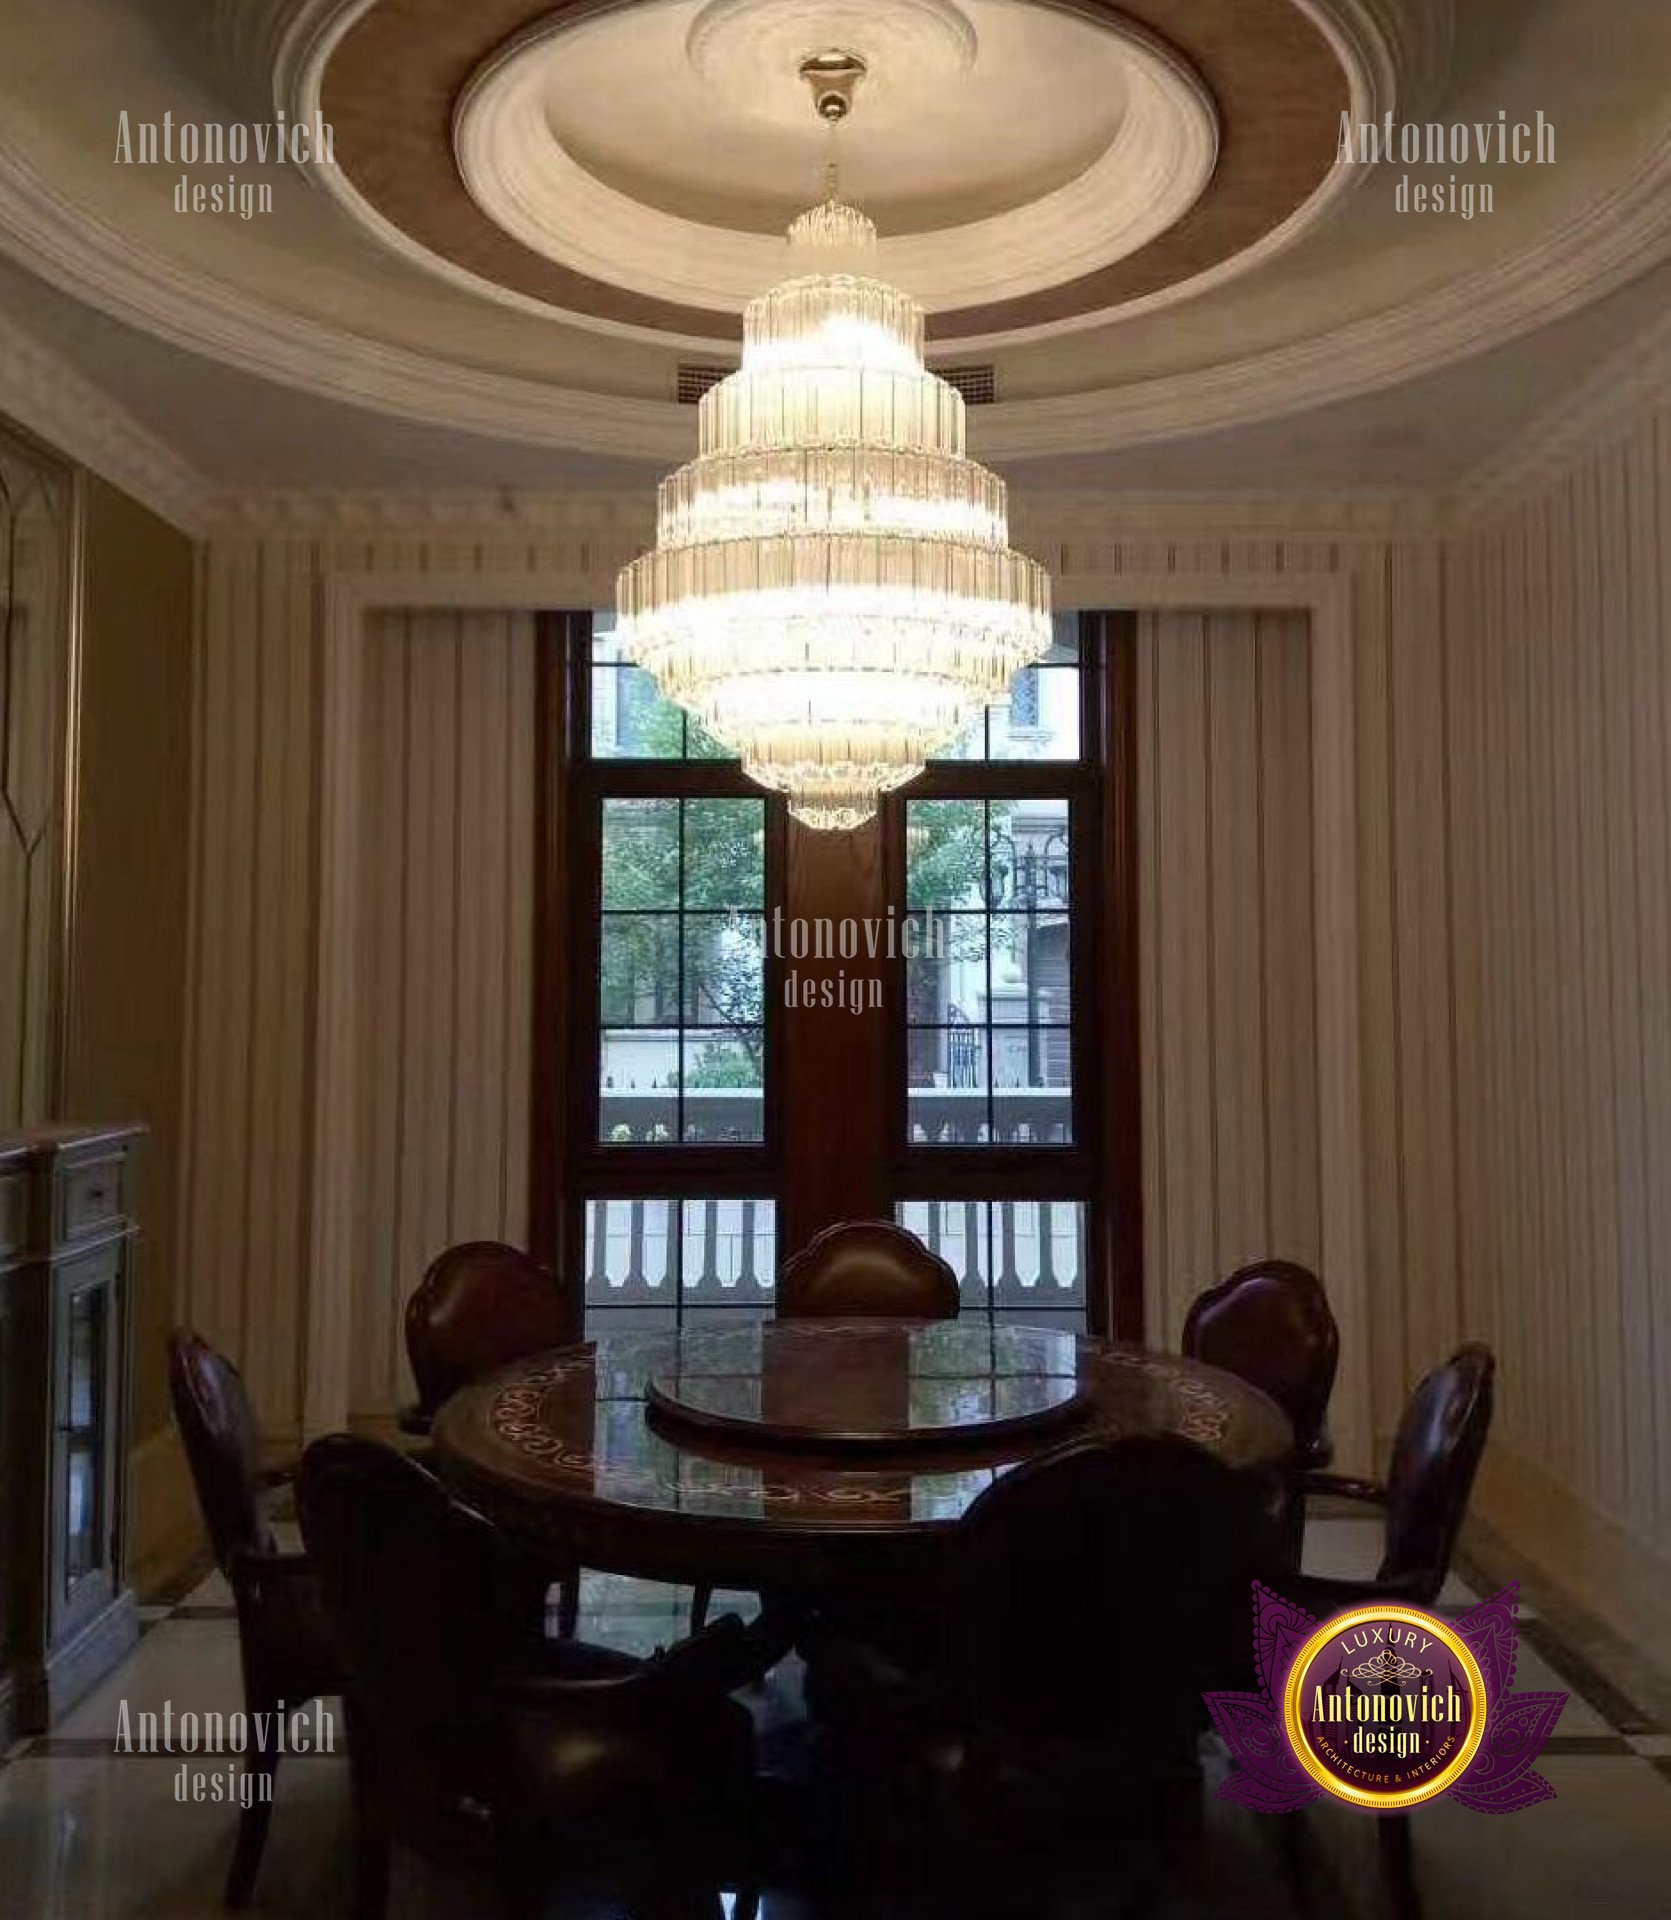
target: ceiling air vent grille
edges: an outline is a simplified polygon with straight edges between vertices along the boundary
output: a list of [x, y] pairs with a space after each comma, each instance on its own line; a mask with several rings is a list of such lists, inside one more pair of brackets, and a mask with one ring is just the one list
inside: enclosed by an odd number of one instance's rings
[[728, 375], [733, 369], [724, 365], [696, 363], [679, 363], [677, 367], [676, 397], [679, 404], [696, 405], [705, 393]]
[[937, 367], [933, 370], [958, 391], [969, 406], [992, 404], [996, 399], [995, 367], [991, 364]]

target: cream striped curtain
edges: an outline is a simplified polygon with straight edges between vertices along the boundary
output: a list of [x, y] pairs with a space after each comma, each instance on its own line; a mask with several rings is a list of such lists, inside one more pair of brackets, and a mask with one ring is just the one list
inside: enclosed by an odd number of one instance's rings
[[1191, 1298], [1245, 1261], [1268, 1254], [1318, 1264], [1320, 1244], [1318, 1168], [1309, 620], [1303, 612], [1144, 613], [1139, 619], [1137, 675], [1146, 1316], [1150, 1341], [1175, 1344]]
[[367, 633], [362, 802], [362, 919], [358, 1156], [359, 1226], [351, 1409], [357, 1414], [383, 1412], [411, 1395], [400, 1331], [403, 1306], [433, 1254], [454, 1241], [480, 1236], [523, 1241], [527, 1223], [532, 943], [534, 650], [533, 617], [527, 613], [392, 611], [371, 616]]

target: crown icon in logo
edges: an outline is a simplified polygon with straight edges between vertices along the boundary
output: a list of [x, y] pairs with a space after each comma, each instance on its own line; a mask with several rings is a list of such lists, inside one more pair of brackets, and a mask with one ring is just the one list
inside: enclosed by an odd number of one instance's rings
[[1420, 1677], [1423, 1669], [1407, 1661], [1389, 1649], [1350, 1670], [1350, 1678], [1388, 1683]]

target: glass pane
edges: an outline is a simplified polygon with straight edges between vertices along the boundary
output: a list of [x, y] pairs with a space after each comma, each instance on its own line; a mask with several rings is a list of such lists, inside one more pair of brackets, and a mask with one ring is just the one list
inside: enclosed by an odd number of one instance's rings
[[600, 924], [600, 1000], [602, 1023], [611, 1026], [676, 1024], [679, 981], [679, 917], [675, 914], [631, 914], [605, 913]]
[[603, 906], [607, 909], [638, 909], [677, 908], [680, 896], [680, 802], [673, 799], [636, 799], [614, 798], [603, 801], [601, 850]]
[[681, 1300], [685, 1311], [698, 1307], [769, 1309], [772, 1302], [775, 1276], [775, 1208], [771, 1202], [708, 1199], [683, 1201]]
[[1071, 1021], [1070, 805], [1066, 798], [907, 802], [907, 886], [913, 944], [921, 952], [907, 967], [909, 1137], [916, 1142], [969, 1145], [996, 1143], [1061, 1144], [1072, 1140]]
[[1077, 613], [1055, 615], [1053, 644], [1045, 660], [1018, 673], [1006, 698], [992, 705], [937, 759], [1011, 761], [1063, 761], [1081, 758], [1081, 681]]
[[683, 1035], [685, 1087], [683, 1139], [708, 1143], [757, 1142], [763, 1138], [763, 1070], [764, 1036], [761, 1029], [688, 1030]]
[[936, 759], [951, 761], [981, 761], [987, 757], [987, 730], [989, 709], [983, 709], [962, 732]]
[[990, 802], [988, 902], [994, 909], [1017, 909], [1041, 913], [1064, 909], [1070, 900], [1069, 803], [1065, 798], [998, 800]]
[[66, 1462], [65, 1571], [67, 1580], [73, 1581], [96, 1569], [100, 1563], [99, 1546], [99, 1486], [98, 1455], [94, 1446], [78, 1445], [69, 1451]]
[[586, 1230], [586, 1307], [677, 1308], [676, 1266], [677, 1260], [676, 1201], [632, 1199], [628, 1200], [594, 1200], [588, 1203]]
[[1071, 1019], [1071, 945], [1068, 915], [996, 914], [990, 920], [991, 969], [989, 1011], [993, 1024], [1067, 1024]]
[[72, 1430], [84, 1434], [96, 1427], [102, 1396], [105, 1294], [102, 1288], [86, 1288], [71, 1295], [68, 1304], [68, 1338], [67, 1423]]
[[599, 1126], [600, 1140], [616, 1144], [664, 1144], [679, 1137], [679, 1042], [677, 1029], [606, 1029], [601, 1036]]
[[990, 1270], [994, 1310], [1023, 1314], [1028, 1309], [1084, 1311], [1084, 1205], [1074, 1201], [1020, 1201], [993, 1205]]
[[684, 719], [682, 711], [662, 696], [652, 677], [637, 666], [594, 664], [592, 671], [592, 752], [596, 758], [678, 759], [683, 755]]
[[907, 905], [945, 910], [980, 906], [984, 887], [987, 825], [985, 803], [978, 800], [907, 801], [906, 826]]
[[738, 758], [733, 752], [716, 740], [696, 718], [687, 715], [686, 724], [686, 758], [693, 760], [724, 760]]
[[764, 1014], [764, 920], [760, 915], [692, 914], [684, 921], [684, 1018], [690, 1024], [760, 1027]]
[[683, 801], [684, 833], [683, 901], [689, 907], [720, 909], [758, 909], [764, 905], [764, 800], [739, 798]]
[[1008, 1145], [1055, 1145], [1071, 1143], [1073, 1137], [1071, 1029], [1059, 1028], [999, 1028], [993, 1032], [994, 1122], [997, 1138]]
[[588, 1333], [704, 1321], [726, 1323], [725, 1316], [769, 1312], [773, 1299], [776, 1266], [775, 1205], [768, 1199], [593, 1199], [586, 1207], [586, 1292]]
[[652, 676], [625, 659], [615, 634], [616, 616], [612, 610], [600, 610], [593, 614], [591, 697], [591, 750], [594, 757], [612, 759], [723, 759], [735, 757], [674, 703], [664, 698]]
[[896, 1206], [897, 1219], [952, 1266], [959, 1278], [964, 1310], [984, 1311], [989, 1307], [988, 1264], [990, 1206], [976, 1201], [906, 1201]]
[[908, 1018], [912, 1023], [949, 1024], [981, 1021], [987, 996], [988, 954], [988, 920], [984, 914], [929, 912], [911, 918], [916, 933], [911, 945], [915, 955], [907, 963]]
[[1020, 1322], [1085, 1328], [1085, 1206], [1072, 1200], [1030, 1200], [998, 1203], [912, 1200], [897, 1205], [896, 1217], [952, 1265], [962, 1284], [965, 1311], [984, 1309]]
[[913, 1143], [931, 1145], [978, 1145], [990, 1140], [988, 1089], [987, 1031], [984, 1027], [964, 1025], [933, 1028], [917, 1027], [908, 1031], [908, 1136]]

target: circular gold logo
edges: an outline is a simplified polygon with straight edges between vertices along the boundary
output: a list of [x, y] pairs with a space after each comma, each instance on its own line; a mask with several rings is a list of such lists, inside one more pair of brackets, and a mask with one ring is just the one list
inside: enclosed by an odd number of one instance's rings
[[1358, 1607], [1319, 1626], [1298, 1650], [1289, 1669], [1282, 1696], [1282, 1722], [1297, 1762], [1328, 1792], [1360, 1808], [1388, 1812], [1404, 1810], [1436, 1797], [1460, 1779], [1475, 1757], [1484, 1736], [1488, 1706], [1484, 1676], [1475, 1654], [1448, 1623], [1421, 1608], [1394, 1604]]

